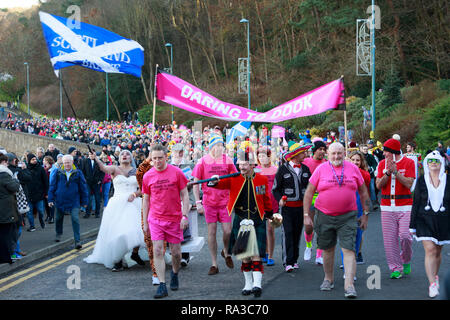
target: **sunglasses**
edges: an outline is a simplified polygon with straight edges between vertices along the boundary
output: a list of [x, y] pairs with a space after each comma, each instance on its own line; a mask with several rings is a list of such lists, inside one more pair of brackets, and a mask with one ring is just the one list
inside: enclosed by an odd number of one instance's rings
[[440, 163], [440, 160], [438, 159], [429, 159], [428, 158], [427, 163], [436, 163], [436, 164]]

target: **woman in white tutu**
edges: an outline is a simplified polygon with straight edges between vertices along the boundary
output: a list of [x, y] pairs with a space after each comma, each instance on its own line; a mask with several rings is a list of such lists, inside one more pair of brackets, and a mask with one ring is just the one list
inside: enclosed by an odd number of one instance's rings
[[126, 253], [133, 250], [131, 257], [134, 261], [140, 265], [146, 265], [139, 256], [138, 252], [140, 245], [145, 245], [144, 238], [141, 228], [141, 212], [142, 200], [138, 198], [141, 193], [138, 187], [135, 174], [137, 169], [132, 165], [134, 162], [131, 152], [124, 150], [119, 154], [119, 166], [106, 166], [97, 158], [94, 160], [99, 164], [100, 170], [111, 175], [114, 187], [114, 195], [109, 201], [107, 206], [104, 210], [100, 228], [93, 253], [83, 260], [86, 262], [102, 264], [114, 271], [120, 271], [123, 267], [122, 260]]

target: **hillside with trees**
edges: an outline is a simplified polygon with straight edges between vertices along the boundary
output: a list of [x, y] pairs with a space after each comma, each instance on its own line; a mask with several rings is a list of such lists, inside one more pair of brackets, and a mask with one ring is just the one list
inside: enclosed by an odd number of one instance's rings
[[[66, 8], [74, 4], [81, 7], [82, 22], [93, 24], [139, 42], [145, 48], [145, 62], [141, 78], [119, 74], [109, 74], [111, 119], [119, 119], [123, 111], [138, 111], [145, 117], [153, 100], [153, 83], [156, 63], [164, 68], [170, 65], [170, 53], [165, 43], [173, 44], [173, 74], [225, 101], [242, 106], [247, 106], [247, 96], [237, 94], [237, 62], [239, 57], [246, 57], [246, 27], [239, 21], [243, 18], [250, 20], [250, 36], [252, 108], [264, 111], [344, 75], [346, 90], [349, 125], [358, 140], [367, 140], [370, 129], [370, 123], [364, 128], [362, 106], [370, 108], [370, 78], [355, 76], [355, 24], [357, 18], [367, 18], [366, 10], [371, 1], [351, 0], [258, 0], [132, 0], [49, 0], [39, 6], [25, 11], [3, 10], [0, 14], [0, 73], [13, 75], [12, 79], [0, 82], [1, 100], [19, 98], [25, 102], [26, 76], [24, 62], [30, 62], [31, 107], [39, 113], [59, 116], [59, 83], [51, 66], [38, 15], [39, 10], [67, 18]], [[388, 0], [377, 3], [381, 11], [381, 28], [376, 31], [376, 45], [377, 123], [376, 138], [381, 140], [396, 132], [403, 136], [402, 141], [415, 140], [421, 144], [430, 143], [427, 134], [450, 145], [449, 110], [450, 47], [449, 2], [444, 0]], [[78, 67], [63, 68], [63, 81], [79, 118], [105, 119], [105, 74]], [[343, 124], [343, 112], [333, 111], [312, 117], [295, 119], [282, 124], [299, 129], [313, 128], [321, 135]], [[159, 102], [157, 120], [161, 123], [170, 123], [170, 107]], [[189, 124], [199, 117], [175, 108], [175, 121]], [[73, 116], [66, 99], [64, 99], [64, 116]]]

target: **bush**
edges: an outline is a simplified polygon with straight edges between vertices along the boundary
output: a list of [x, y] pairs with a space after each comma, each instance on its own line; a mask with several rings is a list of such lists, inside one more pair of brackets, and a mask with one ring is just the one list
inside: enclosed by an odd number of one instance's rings
[[445, 147], [446, 146], [450, 145], [450, 96], [440, 99], [435, 106], [427, 110], [423, 116], [423, 120], [420, 121], [420, 131], [417, 137], [418, 148], [426, 150], [433, 149], [437, 146], [437, 141], [442, 141]]

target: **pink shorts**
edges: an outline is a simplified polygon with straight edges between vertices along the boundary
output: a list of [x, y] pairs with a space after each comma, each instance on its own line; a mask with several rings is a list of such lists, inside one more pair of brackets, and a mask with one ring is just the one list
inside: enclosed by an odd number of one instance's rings
[[205, 213], [204, 212], [206, 224], [207, 223], [214, 223], [218, 222], [225, 223], [231, 223], [231, 217], [228, 213], [227, 207], [225, 206], [218, 206], [220, 207], [204, 205], [204, 209]]
[[155, 218], [149, 217], [148, 222], [149, 222], [149, 226], [151, 238], [152, 241], [163, 240], [173, 244], [181, 243], [184, 239], [183, 235], [183, 231], [180, 227], [180, 222], [175, 222], [160, 220]]

